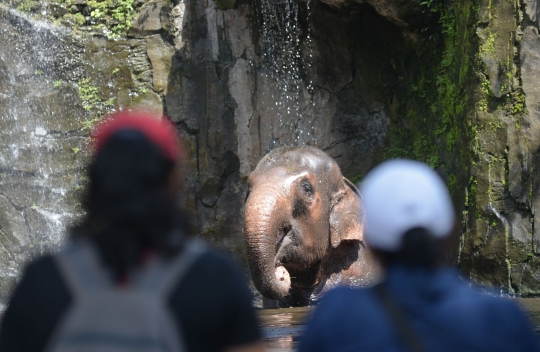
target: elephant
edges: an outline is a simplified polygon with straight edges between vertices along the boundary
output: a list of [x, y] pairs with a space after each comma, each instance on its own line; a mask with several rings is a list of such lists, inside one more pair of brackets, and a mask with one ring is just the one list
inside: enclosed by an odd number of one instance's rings
[[244, 225], [243, 229], [249, 268], [254, 285], [263, 296], [263, 305], [267, 307], [304, 306], [316, 302], [324, 292], [339, 285], [354, 286], [365, 286], [377, 279], [379, 268], [373, 256], [363, 243], [364, 212], [360, 194], [354, 184], [342, 176], [339, 166], [328, 154], [313, 146], [275, 148], [261, 159], [248, 179], [248, 190], [244, 207]]

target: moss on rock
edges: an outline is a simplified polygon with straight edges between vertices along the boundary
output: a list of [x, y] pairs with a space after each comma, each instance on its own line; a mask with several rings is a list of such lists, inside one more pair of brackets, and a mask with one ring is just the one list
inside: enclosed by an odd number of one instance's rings
[[236, 0], [214, 0], [219, 9], [224, 10], [233, 9], [235, 6]]

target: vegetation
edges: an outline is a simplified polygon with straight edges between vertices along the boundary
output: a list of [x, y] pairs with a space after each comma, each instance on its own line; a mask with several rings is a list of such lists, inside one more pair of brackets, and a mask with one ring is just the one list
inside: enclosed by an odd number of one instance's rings
[[419, 63], [416, 68], [399, 61], [407, 58], [394, 57], [390, 63], [392, 69], [400, 71], [406, 67], [411, 72], [410, 76], [401, 76], [399, 80], [409, 93], [405, 110], [401, 110], [401, 114], [405, 115], [408, 126], [392, 132], [390, 139], [392, 144], [382, 153], [382, 159], [401, 157], [411, 158], [425, 162], [435, 169], [442, 169], [448, 186], [456, 200], [456, 204], [463, 204], [465, 195], [463, 191], [467, 186], [469, 178], [469, 167], [474, 161], [473, 155], [469, 152], [471, 143], [477, 135], [477, 128], [469, 117], [474, 108], [471, 89], [474, 70], [475, 52], [474, 39], [476, 35], [474, 22], [475, 10], [470, 2], [463, 0], [452, 2], [441, 0], [429, 0], [420, 3], [439, 20], [420, 31], [421, 36], [414, 44], [418, 53], [427, 46], [422, 55], [416, 59]]
[[34, 0], [24, 0], [18, 5], [17, 9], [24, 12], [31, 12], [37, 9], [38, 7], [38, 3]]
[[[94, 85], [90, 78], [86, 78], [78, 81], [78, 92], [82, 102], [82, 106], [85, 111], [92, 113], [93, 117], [83, 122], [83, 130], [91, 130], [97, 122], [101, 121], [105, 115], [111, 111], [114, 105], [115, 97], [113, 97], [107, 100], [103, 100], [100, 95], [100, 91], [98, 87]], [[74, 153], [77, 154], [77, 153], [74, 149]]]
[[[74, 5], [72, 0], [50, 0], [66, 10], [58, 12], [60, 17], [54, 17], [54, 15], [49, 15], [49, 19], [54, 21], [57, 24], [64, 24], [72, 27], [77, 30], [80, 27], [86, 26], [91, 28], [95, 31], [101, 32], [111, 38], [115, 38], [126, 35], [130, 29], [136, 13], [133, 7], [134, 0], [87, 0], [84, 5]], [[36, 16], [42, 16], [41, 12], [43, 5], [39, 2], [35, 0], [22, 0], [17, 7], [20, 11], [31, 13]], [[84, 13], [89, 15], [85, 17]]]
[[86, 23], [86, 19], [82, 13], [77, 13], [71, 14], [73, 13], [66, 13], [62, 18], [62, 19], [66, 24], [79, 27], [84, 25]]
[[126, 34], [130, 28], [135, 15], [133, 5], [134, 0], [88, 0], [87, 3], [91, 10], [90, 15], [98, 27], [105, 27], [110, 30], [112, 37], [117, 37]]
[[214, 0], [214, 1], [218, 7], [219, 8], [222, 10], [232, 9], [236, 6], [235, 5], [236, 0]]
[[102, 102], [102, 101], [98, 94], [100, 89], [92, 84], [90, 78], [79, 80], [78, 85], [78, 89], [79, 95], [82, 101], [82, 105], [84, 110], [88, 111], [95, 107], [98, 104]]

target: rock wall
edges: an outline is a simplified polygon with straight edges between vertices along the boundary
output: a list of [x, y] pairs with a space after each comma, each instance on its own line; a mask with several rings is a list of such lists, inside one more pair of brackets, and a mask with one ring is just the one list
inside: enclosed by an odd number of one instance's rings
[[479, 58], [481, 62], [478, 73], [479, 86], [476, 97], [476, 110], [471, 122], [474, 131], [472, 148], [473, 156], [469, 188], [470, 204], [464, 240], [462, 267], [474, 280], [489, 285], [500, 286], [511, 293], [536, 294], [540, 293], [539, 249], [538, 245], [540, 237], [537, 214], [540, 203], [538, 161], [540, 142], [540, 101], [539, 88], [540, 68], [539, 3], [534, 0], [517, 2], [480, 1], [479, 24], [476, 31], [479, 39]]
[[482, 283], [499, 286], [520, 293], [540, 293], [540, 278], [536, 276], [538, 241], [535, 237], [535, 211], [539, 198], [535, 168], [538, 148], [536, 126], [540, 112], [536, 83], [540, 66], [540, 43], [538, 35], [538, 7], [536, 2], [480, 1], [480, 10], [469, 1], [380, 1], [160, 0], [119, 2], [86, 0], [62, 1], [9, 0], [0, 6], [0, 53], [0, 168], [2, 175], [0, 182], [0, 301], [5, 302], [10, 288], [27, 259], [55, 249], [64, 241], [63, 227], [80, 216], [79, 199], [85, 184], [84, 167], [88, 160], [86, 144], [89, 128], [110, 110], [142, 106], [165, 112], [174, 120], [189, 152], [185, 197], [181, 200], [196, 225], [198, 235], [233, 255], [244, 264], [241, 209], [245, 197], [247, 176], [266, 152], [280, 145], [310, 144], [320, 147], [335, 158], [347, 177], [357, 183], [377, 162], [394, 157], [409, 157], [426, 161], [440, 173], [450, 187], [457, 210], [462, 215], [461, 240], [448, 258], [460, 264], [465, 274]]

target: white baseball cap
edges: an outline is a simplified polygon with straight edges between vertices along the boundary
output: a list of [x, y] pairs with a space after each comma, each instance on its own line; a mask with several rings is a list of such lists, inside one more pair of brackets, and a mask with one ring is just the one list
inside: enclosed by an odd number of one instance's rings
[[436, 237], [442, 238], [449, 236], [454, 225], [455, 215], [448, 191], [444, 183], [437, 173], [424, 163], [410, 160], [397, 159], [384, 162], [369, 172], [365, 179], [360, 186], [360, 190], [363, 197], [366, 217], [366, 231], [364, 235], [367, 244], [374, 248], [390, 252], [396, 252], [401, 248], [403, 235], [408, 231], [417, 227], [424, 228]]

